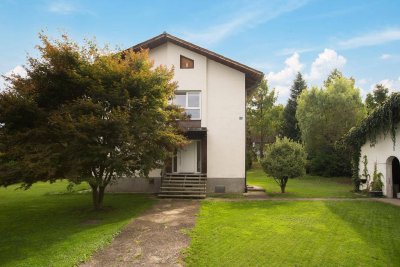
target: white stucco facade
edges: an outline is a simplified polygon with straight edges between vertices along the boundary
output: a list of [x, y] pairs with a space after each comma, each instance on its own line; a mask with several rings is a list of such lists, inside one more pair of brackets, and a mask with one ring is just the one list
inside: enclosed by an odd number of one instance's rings
[[[245, 113], [246, 98], [247, 92], [256, 86], [261, 81], [263, 74], [259, 71], [168, 34], [164, 33], [133, 47], [134, 51], [139, 51], [144, 48], [149, 50], [149, 57], [153, 62], [155, 68], [161, 65], [174, 69], [174, 79], [178, 86], [174, 103], [182, 106], [189, 113], [196, 109], [192, 116], [193, 120], [180, 122], [191, 144], [179, 149], [170, 162], [166, 164], [165, 175], [188, 174], [200, 175], [207, 178], [207, 192], [220, 192], [222, 187], [224, 192], [240, 193], [245, 191], [246, 184], [245, 179], [246, 130]], [[151, 179], [137, 179], [132, 183], [129, 178], [120, 181], [111, 188], [112, 191], [138, 191], [157, 192], [160, 187], [161, 170], [157, 169], [150, 172]], [[195, 106], [189, 106], [189, 97], [195, 102]], [[190, 67], [181, 64], [181, 58], [188, 63]]]
[[[155, 66], [162, 65], [169, 67], [174, 67], [174, 80], [178, 82], [178, 91], [201, 91], [201, 127], [207, 128], [207, 175], [208, 179], [219, 178], [233, 178], [244, 179], [245, 175], [245, 103], [246, 99], [245, 80], [245, 74], [232, 68], [209, 59], [206, 57], [174, 44], [168, 42], [149, 51], [149, 56], [154, 62]], [[182, 55], [194, 60], [194, 69], [180, 69], [180, 56]]]
[[[374, 171], [374, 166], [376, 162], [377, 166], [377, 171], [383, 173], [383, 180], [384, 186], [383, 191], [384, 195], [390, 198], [394, 197], [393, 192], [394, 188], [393, 185], [394, 178], [392, 174], [392, 163], [394, 158], [400, 159], [400, 131], [397, 129], [396, 136], [396, 141], [394, 144], [390, 132], [385, 136], [382, 134], [377, 137], [375, 144], [371, 145], [371, 141], [367, 141], [361, 148], [361, 156], [359, 166], [359, 172], [360, 178], [363, 178], [362, 175], [364, 167], [363, 160], [364, 156], [367, 156], [368, 164], [367, 166], [368, 172], [371, 176], [370, 181], [372, 180], [372, 176]], [[360, 189], [366, 189], [366, 184], [362, 184]], [[400, 125], [396, 126], [400, 128]], [[399, 187], [396, 184], [395, 187]]]

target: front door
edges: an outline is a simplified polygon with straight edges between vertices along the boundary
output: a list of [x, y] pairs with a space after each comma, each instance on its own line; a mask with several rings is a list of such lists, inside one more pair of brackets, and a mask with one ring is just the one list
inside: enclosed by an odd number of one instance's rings
[[177, 157], [177, 172], [180, 173], [193, 173], [197, 172], [197, 142], [199, 141], [193, 141], [187, 145], [183, 148], [178, 150]]

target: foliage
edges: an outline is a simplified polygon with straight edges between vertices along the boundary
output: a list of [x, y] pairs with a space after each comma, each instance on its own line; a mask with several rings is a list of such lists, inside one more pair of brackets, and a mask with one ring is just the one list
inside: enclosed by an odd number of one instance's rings
[[374, 171], [372, 176], [373, 178], [371, 184], [371, 191], [382, 191], [383, 186], [383, 182], [382, 181], [383, 175], [382, 173], [377, 171], [377, 164], [375, 161], [374, 167]]
[[295, 141], [299, 142], [301, 137], [300, 130], [298, 126], [298, 122], [296, 118], [297, 102], [298, 97], [307, 87], [306, 83], [299, 71], [296, 78], [293, 82], [291, 89], [290, 97], [287, 104], [284, 109], [284, 118], [283, 131], [283, 135]]
[[178, 108], [170, 107], [168, 101], [172, 98], [177, 85], [172, 81], [173, 71], [163, 67], [154, 68], [146, 51], [139, 52], [125, 51], [117, 55], [90, 42], [81, 47], [65, 36], [60, 40], [52, 40], [40, 34], [42, 45], [38, 47], [40, 58], [28, 58], [27, 77], [15, 76], [8, 79], [10, 86], [6, 92], [0, 94], [0, 134], [2, 138], [2, 145], [0, 149], [0, 185], [5, 186], [16, 183], [23, 183], [23, 187], [27, 188], [37, 181], [54, 181], [59, 178], [66, 178], [75, 184], [87, 180], [92, 190], [94, 209], [101, 209], [105, 188], [111, 183], [124, 176], [148, 175], [150, 170], [159, 167], [175, 148], [185, 142], [184, 137], [177, 132], [176, 120], [181, 114]]
[[86, 182], [73, 187], [73, 193], [66, 190], [68, 182], [64, 180], [50, 184], [39, 182], [34, 184], [29, 191], [18, 190], [18, 185], [12, 185], [6, 188], [0, 188], [0, 266], [4, 267], [11, 266], [78, 266], [84, 261], [89, 259], [94, 252], [109, 244], [120, 230], [134, 218], [153, 204], [155, 200], [144, 195], [132, 194], [109, 194], [104, 202], [108, 209], [101, 212], [94, 212], [90, 204], [90, 187]]
[[363, 168], [362, 175], [361, 175], [365, 181], [367, 185], [367, 191], [369, 191], [369, 185], [370, 175], [368, 171], [368, 160], [366, 155], [364, 155], [362, 163], [363, 164]]
[[257, 144], [260, 158], [264, 158], [263, 149], [265, 144], [273, 142], [278, 133], [281, 128], [283, 120], [283, 105], [275, 105], [277, 98], [275, 90], [270, 90], [266, 80], [263, 80], [253, 94], [249, 97], [247, 105], [247, 121], [251, 139]]
[[[358, 166], [361, 155], [361, 146], [365, 144], [369, 140], [371, 145], [374, 145], [378, 136], [382, 134], [386, 137], [389, 133], [394, 147], [396, 142], [396, 135], [397, 125], [400, 121], [400, 93], [392, 93], [388, 99], [383, 104], [379, 106], [355, 127], [351, 128], [337, 143], [348, 147], [351, 152], [353, 160], [352, 162], [353, 170], [353, 175], [355, 182], [359, 182], [358, 175], [359, 170]], [[355, 184], [355, 188], [360, 185]]]
[[196, 221], [196, 225], [190, 234], [191, 240], [190, 246], [186, 254], [185, 260], [187, 267], [198, 266], [307, 266], [311, 267], [324, 266], [340, 266], [344, 267], [359, 266], [382, 266], [393, 267], [398, 266], [398, 256], [400, 252], [400, 230], [398, 226], [400, 219], [400, 207], [372, 201], [326, 201], [237, 201], [233, 202], [217, 201], [205, 201], [201, 203], [201, 207]]
[[[328, 87], [336, 81], [337, 79], [342, 78], [344, 77], [341, 71], [335, 68], [328, 76], [327, 78], [324, 82], [324, 87], [326, 88]], [[350, 79], [352, 79], [351, 77]]]
[[265, 158], [261, 162], [263, 169], [268, 175], [272, 176], [279, 185], [282, 193], [285, 193], [285, 189], [287, 182], [289, 178], [295, 178], [301, 176], [305, 174], [306, 154], [302, 145], [289, 139], [285, 137], [281, 139], [277, 138], [275, 143], [266, 145], [265, 150]]
[[375, 109], [375, 108], [383, 103], [388, 98], [388, 94], [389, 90], [381, 84], [377, 84], [375, 88], [372, 93], [368, 93], [366, 97], [365, 103], [368, 115], [369, 114]]
[[296, 116], [298, 120], [302, 138], [307, 152], [311, 160], [311, 169], [314, 174], [330, 176], [337, 176], [350, 175], [351, 161], [350, 155], [345, 147], [336, 147], [335, 142], [341, 138], [351, 127], [356, 125], [364, 116], [364, 109], [359, 90], [354, 85], [354, 80], [343, 77], [331, 78], [327, 83], [327, 87], [319, 89], [315, 87], [311, 89], [304, 90], [298, 99], [298, 104]]
[[253, 154], [251, 150], [247, 150], [246, 153], [245, 163], [246, 165], [246, 171], [252, 168], [253, 160]]
[[272, 177], [266, 176], [265, 172], [255, 163], [252, 169], [247, 172], [247, 184], [252, 185], [259, 186], [265, 189], [268, 197], [276, 198], [361, 198], [365, 196], [352, 192], [352, 185], [351, 180], [347, 177], [327, 177], [306, 175], [295, 179], [290, 179], [290, 187], [285, 190], [285, 194], [282, 194], [279, 186]]

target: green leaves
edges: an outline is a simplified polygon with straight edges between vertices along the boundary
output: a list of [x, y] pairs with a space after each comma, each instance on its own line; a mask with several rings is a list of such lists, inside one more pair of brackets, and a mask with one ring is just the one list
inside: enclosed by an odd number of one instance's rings
[[293, 178], [301, 176], [305, 174], [306, 154], [302, 145], [289, 139], [285, 137], [281, 139], [277, 138], [275, 143], [271, 144], [265, 146], [265, 157], [261, 163], [264, 170], [267, 174], [273, 177], [278, 178]]
[[40, 58], [28, 58], [27, 77], [16, 76], [10, 79], [11, 84], [9, 90], [0, 94], [0, 186], [21, 182], [28, 186], [37, 181], [52, 181], [58, 178], [66, 178], [73, 182], [89, 181], [91, 188], [104, 187], [112, 181], [124, 176], [147, 175], [151, 169], [159, 167], [175, 148], [185, 143], [185, 138], [177, 131], [176, 120], [181, 114], [177, 108], [169, 106], [168, 100], [172, 98], [177, 84], [172, 82], [173, 70], [163, 67], [154, 68], [146, 50], [136, 53], [128, 50], [118, 54], [113, 53], [106, 48], [99, 48], [95, 42], [87, 42], [84, 46], [80, 46], [64, 35], [61, 40], [51, 40], [43, 34], [39, 36], [43, 44], [38, 47]]
[[358, 124], [364, 116], [364, 107], [361, 99], [359, 90], [354, 87], [354, 80], [343, 77], [338, 71], [334, 71], [325, 83], [326, 87], [320, 89], [315, 87], [304, 91], [298, 99], [298, 103], [296, 117], [298, 121], [301, 132], [302, 140], [311, 159], [311, 168], [314, 173], [322, 175], [346, 175], [350, 173], [350, 159], [349, 154], [341, 148], [335, 147], [335, 143], [352, 127]]

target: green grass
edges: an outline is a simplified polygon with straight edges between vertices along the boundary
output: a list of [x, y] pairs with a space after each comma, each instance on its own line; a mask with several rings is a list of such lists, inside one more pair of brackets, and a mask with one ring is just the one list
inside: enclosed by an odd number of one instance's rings
[[195, 227], [190, 234], [192, 239], [191, 246], [186, 252], [185, 260], [188, 266], [364, 266], [399, 266], [400, 244], [400, 208], [391, 205], [369, 201], [358, 201], [246, 201], [236, 202], [204, 201]]
[[36, 184], [28, 191], [16, 190], [16, 186], [0, 189], [0, 266], [72, 266], [89, 258], [95, 250], [108, 244], [119, 230], [135, 216], [147, 208], [155, 201], [143, 195], [125, 194], [105, 194], [105, 210], [100, 212], [92, 212], [91, 199], [91, 193], [85, 192], [88, 187], [84, 185], [77, 186], [72, 194], [66, 191], [67, 182], [57, 182], [53, 184], [43, 183]]
[[353, 188], [350, 177], [331, 177], [330, 178], [317, 176], [306, 176], [289, 180], [286, 187], [286, 194], [280, 194], [280, 188], [273, 178], [269, 177], [257, 166], [256, 167], [247, 172], [247, 185], [253, 185], [260, 186], [265, 189], [268, 196], [272, 197], [295, 198], [354, 198], [363, 197], [362, 195], [351, 192]]

